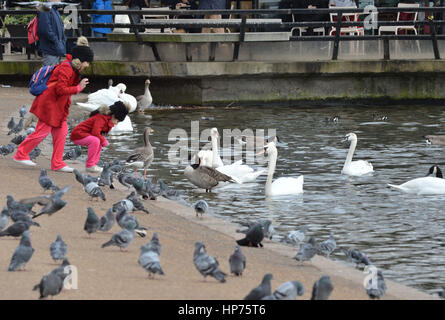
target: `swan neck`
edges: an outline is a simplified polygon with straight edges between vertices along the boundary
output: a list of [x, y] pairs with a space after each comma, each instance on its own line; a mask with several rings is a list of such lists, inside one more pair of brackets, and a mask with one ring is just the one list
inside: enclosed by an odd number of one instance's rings
[[277, 158], [277, 152], [271, 152], [269, 156], [268, 173], [265, 187], [265, 191], [266, 195], [270, 195], [272, 190], [272, 184], [273, 176], [275, 171]]
[[217, 139], [213, 134], [211, 138], [212, 146], [212, 150], [213, 164], [218, 164], [217, 158], [218, 159], [219, 157], [219, 152], [218, 141]]
[[352, 161], [353, 155], [355, 151], [357, 143], [357, 140], [352, 140], [350, 145], [349, 149], [344, 166], [344, 167], [349, 166]]

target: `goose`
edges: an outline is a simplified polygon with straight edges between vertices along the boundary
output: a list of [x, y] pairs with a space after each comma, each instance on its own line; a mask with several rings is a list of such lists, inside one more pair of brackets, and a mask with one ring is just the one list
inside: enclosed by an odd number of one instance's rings
[[150, 133], [154, 132], [153, 128], [147, 127], [144, 131], [144, 146], [136, 149], [134, 151], [126, 160], [126, 167], [133, 167], [135, 170], [135, 174], [137, 178], [137, 168], [144, 168], [144, 180], [146, 177], [146, 169], [150, 166], [152, 162], [154, 157], [154, 153], [152, 147], [150, 143], [149, 138]]
[[231, 177], [219, 172], [215, 169], [205, 166], [201, 166], [201, 159], [199, 159], [199, 163], [187, 166], [184, 171], [184, 176], [192, 183], [199, 188], [205, 189], [207, 192], [211, 192], [211, 189], [217, 186], [221, 182], [235, 182]]
[[388, 184], [388, 186], [409, 194], [426, 195], [434, 195], [445, 194], [445, 179], [443, 179], [441, 169], [436, 165], [430, 168], [428, 172], [429, 175], [432, 174], [436, 176], [429, 176], [418, 178], [413, 179], [406, 182], [400, 185], [396, 185]]
[[268, 165], [268, 174], [265, 187], [265, 192], [266, 196], [285, 195], [292, 195], [299, 194], [303, 193], [304, 176], [302, 175], [297, 178], [289, 177], [281, 177], [272, 182], [275, 170], [278, 153], [276, 147], [275, 142], [269, 142], [266, 146], [264, 151], [260, 152], [259, 155], [267, 151], [269, 164]]
[[424, 137], [426, 140], [427, 144], [444, 145], [445, 145], [445, 135], [428, 135]]
[[355, 176], [359, 176], [373, 172], [373, 168], [372, 164], [364, 160], [360, 160], [352, 161], [353, 156], [357, 143], [357, 137], [355, 133], [348, 133], [342, 141], [344, 142], [347, 141], [351, 142], [349, 150], [341, 173], [347, 175]]
[[149, 87], [150, 83], [151, 83], [149, 79], [148, 78], [145, 82], [145, 89], [144, 94], [136, 97], [137, 103], [136, 111], [137, 109], [139, 112], [143, 112], [143, 111], [151, 106], [153, 100], [150, 92]]

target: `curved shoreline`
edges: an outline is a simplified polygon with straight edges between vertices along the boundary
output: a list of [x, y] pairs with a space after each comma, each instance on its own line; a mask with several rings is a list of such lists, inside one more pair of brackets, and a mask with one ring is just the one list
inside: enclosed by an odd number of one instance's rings
[[[317, 255], [311, 262], [299, 263], [292, 259], [298, 249], [264, 239], [264, 249], [241, 247], [247, 258], [247, 270], [240, 279], [228, 275], [226, 284], [220, 284], [213, 279], [204, 280], [193, 265], [193, 246], [195, 241], [204, 241], [209, 254], [218, 258], [222, 270], [228, 273], [228, 258], [236, 245], [235, 240], [241, 238], [241, 234], [236, 232], [237, 226], [220, 218], [208, 215], [201, 220], [197, 219], [193, 210], [179, 203], [162, 198], [155, 201], [143, 201], [151, 214], [135, 213], [140, 223], [148, 227], [147, 238], [136, 238], [126, 252], [121, 253], [117, 247], [101, 249], [99, 245], [111, 238], [111, 233], [95, 233], [89, 239], [83, 229], [87, 207], [92, 206], [101, 217], [109, 207], [129, 193], [124, 187], [117, 183], [117, 190], [103, 189], [107, 197], [107, 202], [89, 201], [87, 196], [71, 174], [48, 171], [48, 175], [60, 186], [72, 184], [72, 188], [64, 198], [69, 203], [64, 209], [50, 217], [44, 216], [38, 218], [42, 228], [31, 227], [31, 242], [36, 251], [24, 272], [6, 272], [13, 251], [19, 241], [0, 237], [3, 250], [0, 254], [0, 281], [8, 285], [8, 290], [0, 291], [0, 299], [35, 299], [39, 295], [31, 290], [41, 277], [56, 266], [49, 256], [49, 245], [60, 232], [68, 245], [68, 259], [79, 269], [79, 290], [65, 290], [55, 299], [241, 299], [261, 281], [263, 275], [269, 272], [273, 274], [272, 290], [285, 281], [300, 280], [306, 289], [301, 299], [310, 299], [313, 282], [325, 274], [330, 275], [335, 288], [330, 299], [368, 299], [363, 284], [365, 274], [348, 266]], [[11, 194], [17, 199], [34, 196], [41, 191], [37, 181], [41, 168], [49, 168], [50, 145], [46, 139], [41, 148], [43, 153], [37, 160], [38, 166], [34, 168], [24, 168], [12, 161], [12, 154], [0, 161], [0, 176], [5, 177], [8, 183], [0, 184], [0, 197], [4, 206], [6, 194]], [[0, 144], [7, 144], [12, 137], [6, 135], [6, 124], [12, 115], [17, 118], [19, 107], [24, 103], [29, 107], [33, 98], [25, 88], [10, 88], [0, 91], [1, 102], [0, 115], [3, 119], [0, 137]], [[146, 272], [137, 263], [140, 246], [149, 242], [154, 231], [158, 231], [163, 250], [160, 260], [165, 273], [165, 277], [157, 276], [155, 280], [148, 280]], [[388, 289], [383, 299], [439, 299], [431, 295], [386, 279]], [[74, 162], [69, 165], [83, 170], [83, 163]], [[116, 232], [120, 228], [115, 226], [111, 231]]]

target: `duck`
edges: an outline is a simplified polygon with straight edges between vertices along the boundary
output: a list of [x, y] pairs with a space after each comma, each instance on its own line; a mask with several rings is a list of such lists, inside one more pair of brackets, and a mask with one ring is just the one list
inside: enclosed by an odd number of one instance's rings
[[153, 101], [149, 87], [150, 83], [151, 83], [149, 79], [148, 78], [145, 82], [145, 90], [143, 95], [136, 96], [137, 104], [136, 110], [140, 112], [142, 112], [150, 107]]
[[341, 173], [347, 175], [355, 176], [359, 176], [373, 172], [373, 165], [369, 162], [364, 160], [360, 160], [352, 161], [353, 155], [355, 151], [357, 143], [357, 135], [354, 133], [348, 133], [342, 141], [343, 142], [350, 141], [350, 147], [343, 167]]
[[211, 192], [212, 188], [216, 187], [221, 182], [235, 182], [231, 177], [224, 174], [220, 172], [213, 168], [201, 165], [202, 160], [199, 157], [199, 163], [187, 166], [184, 170], [184, 176], [192, 183], [199, 188], [205, 189], [206, 193]]
[[403, 192], [411, 194], [424, 195], [434, 195], [445, 194], [445, 179], [443, 179], [442, 171], [440, 169], [438, 165], [434, 165], [429, 168], [428, 173], [426, 177], [416, 178], [408, 181], [400, 185], [387, 184], [390, 187], [399, 190]]
[[428, 135], [424, 137], [426, 139], [426, 143], [429, 144], [441, 145], [445, 145], [445, 135]]
[[276, 147], [275, 142], [271, 141], [265, 146], [264, 150], [259, 153], [260, 154], [267, 152], [268, 156], [268, 173], [266, 182], [265, 187], [265, 196], [291, 195], [295, 195], [303, 193], [304, 176], [301, 174], [298, 178], [288, 177], [281, 177], [272, 182], [278, 156], [278, 152]]
[[135, 149], [133, 153], [126, 159], [126, 166], [134, 168], [136, 177], [137, 177], [137, 168], [144, 168], [144, 180], [146, 177], [146, 169], [150, 166], [152, 162], [154, 157], [154, 153], [151, 145], [149, 139], [149, 135], [155, 131], [152, 128], [148, 127], [144, 129], [144, 146]]

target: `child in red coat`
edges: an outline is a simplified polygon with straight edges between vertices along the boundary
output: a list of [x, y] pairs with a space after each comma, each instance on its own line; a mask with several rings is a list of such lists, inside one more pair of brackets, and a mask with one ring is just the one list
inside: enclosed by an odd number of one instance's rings
[[107, 133], [119, 122], [124, 120], [128, 113], [128, 108], [122, 101], [118, 101], [110, 106], [102, 106], [91, 113], [89, 118], [85, 120], [75, 127], [71, 133], [70, 140], [77, 145], [86, 146], [88, 147], [88, 157], [86, 163], [86, 170], [89, 172], [101, 172], [102, 168], [98, 167], [97, 164], [100, 158], [102, 147], [108, 146], [108, 140], [102, 135]]

